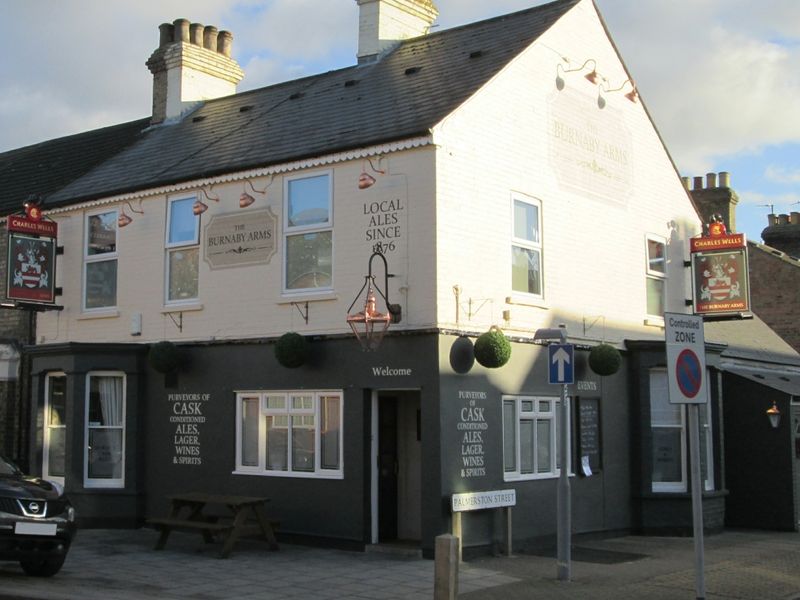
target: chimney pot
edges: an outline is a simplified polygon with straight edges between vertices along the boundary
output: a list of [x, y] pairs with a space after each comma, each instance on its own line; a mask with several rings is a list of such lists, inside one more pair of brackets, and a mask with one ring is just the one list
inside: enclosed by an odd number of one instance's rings
[[703, 180], [702, 176], [695, 176], [694, 178], [693, 189], [695, 190], [699, 190], [703, 189]]
[[792, 224], [795, 225], [800, 225], [800, 212], [796, 212], [792, 211], [790, 215], [790, 219]]
[[778, 221], [778, 216], [774, 214], [770, 213], [772, 214], [768, 214], [768, 225], [771, 226], [777, 225]]
[[203, 24], [197, 23], [192, 23], [190, 27], [190, 31], [191, 43], [198, 46], [203, 47], [203, 32], [204, 28]]
[[217, 27], [209, 25], [205, 27], [204, 32], [204, 40], [203, 47], [208, 50], [216, 52], [217, 50], [217, 45], [218, 31]]
[[226, 57], [231, 57], [232, 45], [233, 36], [231, 32], [223, 30], [219, 32], [217, 39], [217, 51]]
[[789, 215], [785, 214], [782, 214], [778, 215], [778, 224], [781, 225], [785, 225], [789, 224]]
[[730, 173], [723, 171], [719, 173], [719, 183], [720, 187], [726, 188], [730, 188]]
[[713, 189], [717, 187], [716, 184], [716, 173], [707, 173], [706, 176], [706, 187], [709, 189]]
[[690, 182], [691, 182], [690, 177], [684, 176], [685, 177], [681, 177], [682, 182], [686, 190], [690, 190], [691, 189]]
[[190, 22], [186, 19], [177, 19], [173, 22], [174, 28], [174, 42], [190, 42]]
[[173, 24], [169, 23], [162, 23], [159, 27], [159, 48], [172, 43], [174, 35], [174, 28]]

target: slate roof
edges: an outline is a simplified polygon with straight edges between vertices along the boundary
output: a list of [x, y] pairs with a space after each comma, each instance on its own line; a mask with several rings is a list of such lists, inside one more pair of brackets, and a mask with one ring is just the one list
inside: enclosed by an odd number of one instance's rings
[[790, 365], [800, 368], [800, 355], [786, 342], [756, 315], [751, 319], [720, 321], [709, 321], [704, 324], [705, 341], [724, 343], [729, 346], [722, 353], [723, 358], [747, 361], [758, 361], [777, 364]]
[[[396, 49], [376, 63], [355, 66], [206, 102], [178, 124], [150, 128], [135, 136], [126, 126], [119, 126], [118, 148], [108, 150], [105, 162], [87, 160], [77, 178], [37, 178], [37, 170], [23, 165], [28, 162], [57, 162], [67, 155], [78, 161], [102, 130], [55, 140], [0, 155], [0, 210], [7, 212], [12, 200], [15, 208], [33, 191], [46, 197], [45, 205], [51, 207], [311, 157], [428, 134], [431, 128], [466, 100], [575, 5], [580, 0], [559, 0], [534, 8], [404, 41]], [[131, 129], [146, 127], [147, 120], [127, 124]], [[11, 198], [7, 195], [8, 178], [16, 191]], [[11, 172], [1, 166], [6, 162], [18, 165]]]
[[140, 138], [142, 130], [150, 123], [148, 118], [48, 141], [14, 150], [0, 153], [0, 214], [4, 215], [20, 210], [24, 201], [34, 192], [45, 198], [88, 172]]

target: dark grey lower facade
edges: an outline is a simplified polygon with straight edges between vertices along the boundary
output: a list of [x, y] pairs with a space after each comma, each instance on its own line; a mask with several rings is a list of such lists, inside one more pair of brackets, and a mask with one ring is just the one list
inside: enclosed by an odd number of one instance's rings
[[[471, 340], [444, 332], [421, 332], [386, 337], [378, 352], [363, 352], [352, 338], [309, 339], [309, 356], [301, 367], [287, 369], [276, 360], [275, 340], [178, 345], [181, 359], [178, 370], [163, 375], [148, 363], [148, 344], [74, 344], [28, 347], [32, 368], [32, 461], [46, 477], [62, 478], [83, 525], [136, 527], [149, 516], [165, 516], [170, 493], [199, 491], [268, 497], [269, 517], [280, 522], [279, 537], [354, 549], [401, 540], [414, 542], [431, 557], [436, 536], [452, 530], [451, 497], [456, 493], [516, 490], [512, 530], [515, 549], [555, 539], [558, 473], [562, 463], [556, 443], [561, 386], [548, 384], [547, 348], [520, 341], [512, 342], [511, 360], [501, 368], [490, 370], [468, 360]], [[587, 368], [588, 347], [576, 349], [575, 383], [568, 388], [571, 408], [570, 471], [573, 531], [577, 534], [662, 530], [691, 531], [690, 489], [655, 490], [652, 481], [659, 464], [651, 427], [651, 370], [664, 369], [664, 343], [639, 347], [633, 342], [623, 354], [623, 366], [616, 374], [602, 378]], [[462, 514], [464, 552], [484, 552], [504, 544], [505, 521], [500, 510], [479, 510]], [[709, 405], [711, 488], [706, 491], [707, 528], [714, 529], [725, 520], [718, 405]], [[669, 469], [685, 469], [686, 445], [663, 458]]]

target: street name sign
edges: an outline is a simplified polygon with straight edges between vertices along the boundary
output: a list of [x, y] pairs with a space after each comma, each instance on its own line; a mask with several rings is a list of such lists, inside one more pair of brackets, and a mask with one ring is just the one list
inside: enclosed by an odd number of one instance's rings
[[707, 399], [706, 385], [705, 347], [703, 321], [702, 316], [677, 313], [664, 313], [666, 344], [669, 398], [670, 404], [705, 404]]

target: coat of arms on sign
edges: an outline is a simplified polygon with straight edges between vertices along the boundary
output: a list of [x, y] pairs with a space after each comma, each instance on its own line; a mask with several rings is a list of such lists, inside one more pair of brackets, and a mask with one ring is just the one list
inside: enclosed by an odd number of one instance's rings
[[700, 287], [701, 299], [711, 301], [722, 301], [740, 297], [741, 293], [740, 284], [738, 280], [739, 255], [735, 254], [728, 255], [714, 255], [702, 257], [699, 262], [702, 269], [702, 281]]

